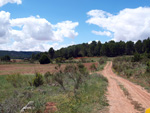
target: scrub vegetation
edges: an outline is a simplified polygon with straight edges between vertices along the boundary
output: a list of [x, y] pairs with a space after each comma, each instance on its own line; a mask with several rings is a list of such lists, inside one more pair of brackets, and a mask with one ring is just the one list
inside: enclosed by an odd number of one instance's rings
[[[55, 73], [47, 72], [43, 75], [39, 73], [35, 73], [35, 75], [23, 75], [19, 74], [7, 75], [1, 75], [0, 78], [0, 112], [4, 113], [7, 112], [12, 113], [17, 112], [19, 113], [22, 108], [23, 107], [30, 101], [34, 101], [34, 106], [36, 108], [28, 112], [35, 112], [42, 113], [46, 110], [45, 106], [47, 102], [51, 102], [56, 103], [57, 108], [55, 112], [68, 113], [75, 113], [80, 112], [85, 113], [89, 112], [89, 113], [94, 111], [96, 112], [100, 111], [104, 109], [108, 106], [108, 103], [105, 96], [108, 83], [107, 79], [101, 75], [97, 74], [93, 74], [89, 75], [89, 73], [87, 69], [84, 65], [79, 63], [78, 65], [70, 64], [66, 65], [65, 69], [63, 70], [62, 71], [61, 64], [58, 64], [55, 68]], [[95, 69], [95, 66], [91, 66], [94, 67]]]

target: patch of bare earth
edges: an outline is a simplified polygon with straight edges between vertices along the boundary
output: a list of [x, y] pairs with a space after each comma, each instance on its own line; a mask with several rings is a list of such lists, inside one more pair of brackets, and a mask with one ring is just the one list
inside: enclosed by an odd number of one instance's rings
[[[107, 98], [109, 102], [110, 107], [109, 108], [109, 113], [141, 113], [141, 111], [137, 108], [136, 104], [141, 106], [138, 106], [144, 108], [149, 108], [150, 106], [150, 94], [145, 90], [141, 87], [130, 82], [129, 81], [118, 76], [112, 71], [112, 62], [108, 62], [103, 71], [101, 73], [108, 79], [109, 83]], [[130, 98], [126, 95], [125, 94], [125, 93], [121, 88], [118, 83], [118, 82], [124, 86], [124, 87], [128, 92], [130, 96]], [[137, 103], [134, 103], [135, 102]]]

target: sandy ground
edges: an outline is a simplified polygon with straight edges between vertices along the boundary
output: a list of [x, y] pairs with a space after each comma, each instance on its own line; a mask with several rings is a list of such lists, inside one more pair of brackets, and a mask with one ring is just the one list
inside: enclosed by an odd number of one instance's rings
[[145, 109], [150, 107], [150, 94], [143, 88], [130, 82], [129, 81], [118, 76], [112, 71], [112, 62], [108, 62], [103, 71], [98, 73], [102, 73], [105, 77], [107, 77], [109, 82], [107, 98], [109, 102], [110, 107], [109, 108], [109, 113], [141, 113], [141, 111], [139, 111], [136, 109], [135, 109], [134, 105], [127, 97], [124, 93], [122, 89], [120, 87], [118, 83], [118, 82], [122, 84], [129, 93], [133, 101], [139, 102], [137, 103], [142, 105], [140, 106]]

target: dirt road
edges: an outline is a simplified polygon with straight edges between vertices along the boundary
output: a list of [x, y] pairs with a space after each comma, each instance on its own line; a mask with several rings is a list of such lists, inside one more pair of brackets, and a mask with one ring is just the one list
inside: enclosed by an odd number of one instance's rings
[[[141, 87], [132, 83], [127, 80], [120, 77], [115, 74], [114, 73], [112, 70], [112, 62], [108, 62], [103, 71], [102, 72], [103, 75], [108, 78], [109, 84], [108, 89], [108, 93], [107, 98], [109, 102], [110, 107], [109, 110], [110, 113], [141, 113], [144, 111], [141, 111], [137, 108], [139, 107], [143, 108], [145, 111], [145, 108], [149, 108], [150, 106], [150, 94], [145, 90]], [[128, 97], [124, 92], [122, 88], [121, 88], [119, 84], [123, 84], [122, 85], [128, 92], [130, 96], [130, 100]]]

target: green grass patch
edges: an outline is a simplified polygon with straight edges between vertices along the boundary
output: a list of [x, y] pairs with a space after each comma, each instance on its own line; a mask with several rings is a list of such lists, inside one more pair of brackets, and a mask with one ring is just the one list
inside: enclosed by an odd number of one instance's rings
[[[105, 95], [108, 83], [107, 79], [105, 78], [102, 75], [94, 74], [91, 75], [89, 75], [83, 84], [80, 84], [79, 88], [75, 93], [73, 90], [74, 86], [69, 86], [69, 84], [73, 84], [73, 81], [69, 81], [69, 79], [65, 79], [66, 85], [65, 83], [66, 91], [63, 90], [59, 85], [59, 84], [48, 85], [45, 80], [44, 84], [38, 87], [31, 86], [28, 82], [32, 80], [34, 80], [33, 79], [35, 75], [20, 75], [23, 77], [14, 78], [17, 79], [18, 84], [15, 88], [12, 83], [8, 80], [7, 80], [10, 75], [6, 75], [0, 76], [0, 105], [4, 106], [4, 110], [8, 112], [19, 112], [23, 106], [24, 106], [30, 101], [34, 101], [35, 103], [35, 111], [41, 110], [42, 111], [42, 113], [45, 108], [45, 103], [48, 102], [55, 102], [57, 106], [58, 110], [57, 112], [64, 113], [89, 113], [95, 111], [95, 112], [103, 110], [108, 104]], [[2, 109], [0, 106], [0, 113]]]
[[140, 85], [149, 91], [150, 91], [150, 73], [148, 72], [147, 71], [147, 60], [143, 59], [137, 62], [133, 62], [132, 59], [132, 57], [123, 56], [121, 57], [117, 57], [113, 59], [113, 70], [119, 75], [139, 85]]

